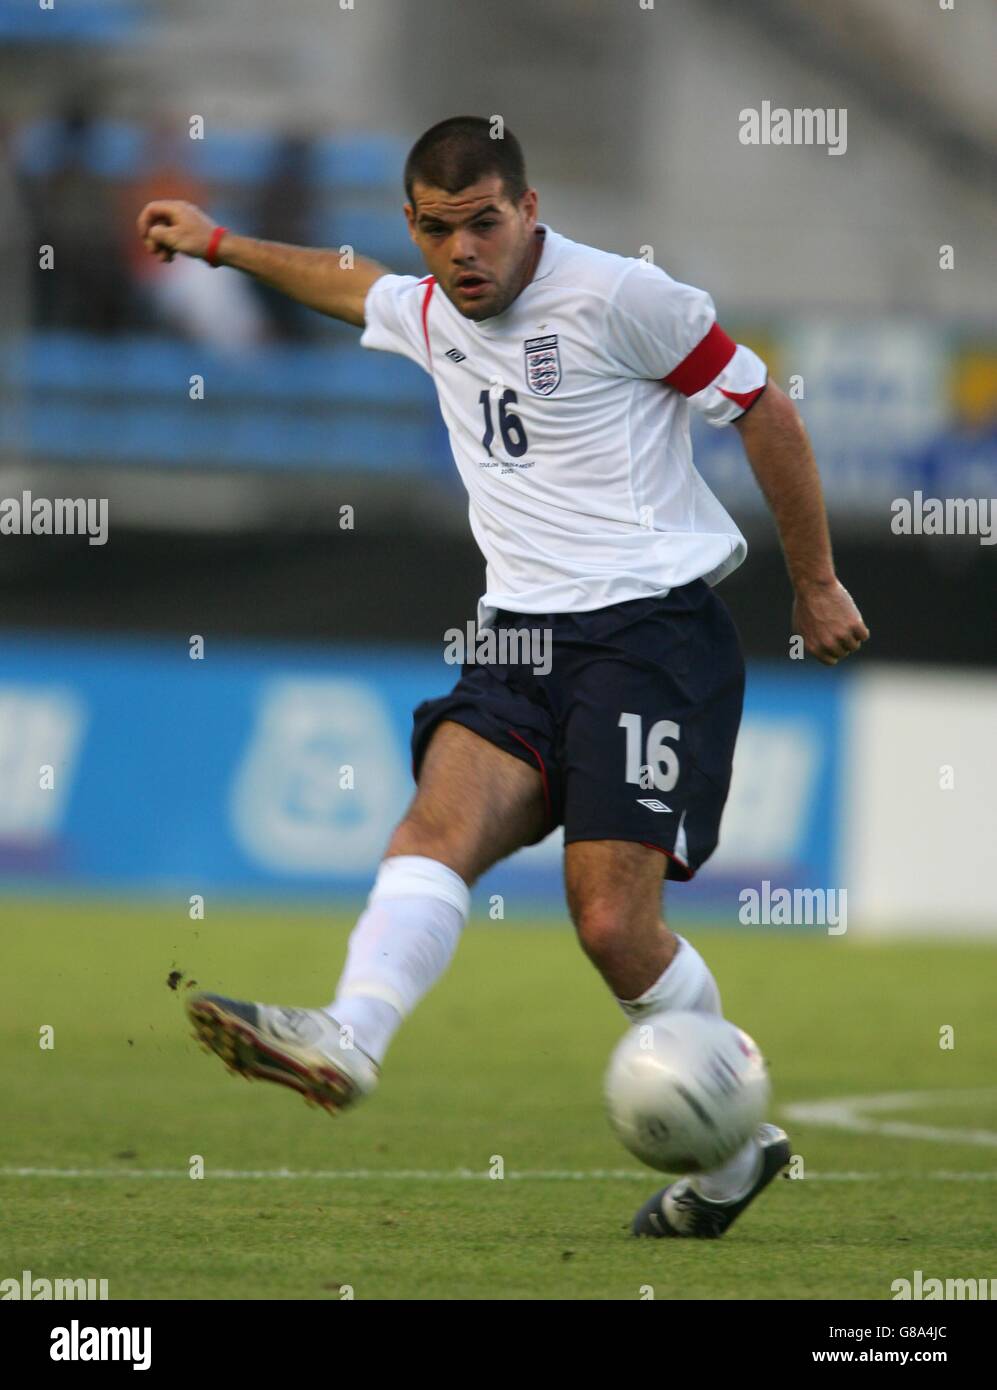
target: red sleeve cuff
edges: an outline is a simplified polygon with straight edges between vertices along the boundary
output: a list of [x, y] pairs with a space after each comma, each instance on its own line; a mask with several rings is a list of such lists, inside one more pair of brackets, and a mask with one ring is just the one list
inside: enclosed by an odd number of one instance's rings
[[719, 388], [721, 394], [742, 408], [743, 415], [748, 412], [766, 389], [767, 382], [761, 386], [745, 393], [734, 392]]
[[670, 374], [662, 379], [664, 384], [689, 397], [696, 394], [712, 383], [728, 364], [736, 352], [736, 344], [715, 322], [708, 333]]

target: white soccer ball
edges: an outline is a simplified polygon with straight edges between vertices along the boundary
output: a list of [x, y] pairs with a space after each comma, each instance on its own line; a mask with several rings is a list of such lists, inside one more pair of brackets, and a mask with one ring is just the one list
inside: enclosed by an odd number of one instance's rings
[[709, 1171], [721, 1165], [741, 1147], [765, 1118], [772, 1092], [766, 1066], [756, 1043], [735, 1025], [715, 1015], [696, 1012], [662, 1012], [630, 1028], [613, 1052], [605, 1078], [605, 1093], [611, 1125], [626, 1148], [650, 1167], [668, 1172], [685, 1173]]

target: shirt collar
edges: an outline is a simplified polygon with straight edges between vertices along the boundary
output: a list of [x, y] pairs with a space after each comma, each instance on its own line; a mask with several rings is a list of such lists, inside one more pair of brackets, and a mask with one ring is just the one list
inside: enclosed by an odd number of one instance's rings
[[544, 233], [544, 241], [541, 256], [530, 284], [534, 283], [548, 276], [553, 270], [557, 252], [557, 244], [563, 239], [546, 224], [538, 223], [538, 229], [542, 229]]

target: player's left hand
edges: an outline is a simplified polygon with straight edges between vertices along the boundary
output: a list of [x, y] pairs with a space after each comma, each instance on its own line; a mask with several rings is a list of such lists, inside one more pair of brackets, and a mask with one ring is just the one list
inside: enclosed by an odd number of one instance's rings
[[849, 592], [835, 579], [827, 583], [797, 588], [792, 612], [793, 632], [803, 636], [806, 651], [815, 656], [824, 664], [833, 666], [856, 650], [871, 636]]

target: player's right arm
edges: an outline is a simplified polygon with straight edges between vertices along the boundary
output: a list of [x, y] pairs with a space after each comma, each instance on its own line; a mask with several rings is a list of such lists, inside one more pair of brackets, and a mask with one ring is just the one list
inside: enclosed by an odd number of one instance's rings
[[[356, 255], [351, 268], [343, 269], [341, 251], [299, 247], [235, 234], [226, 230], [215, 249], [214, 263], [238, 269], [315, 310], [358, 327], [365, 326], [364, 304], [373, 283], [389, 271], [374, 261]], [[217, 224], [199, 208], [180, 200], [160, 200], [148, 203], [137, 217], [138, 232], [149, 252], [162, 261], [171, 261], [176, 253], [204, 260]]]

